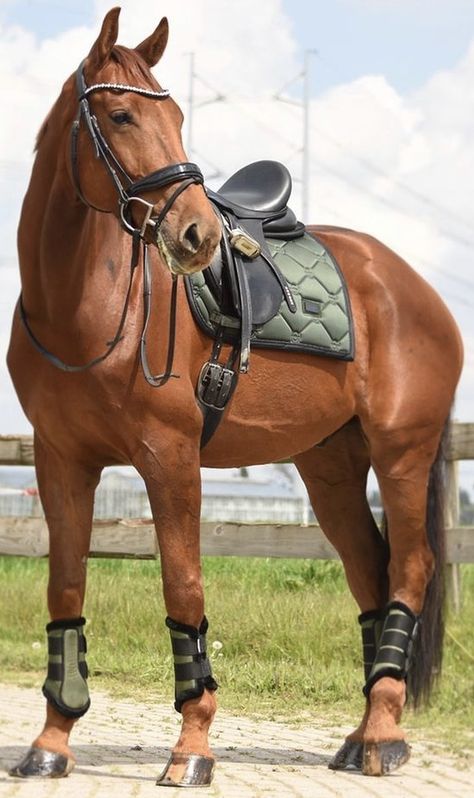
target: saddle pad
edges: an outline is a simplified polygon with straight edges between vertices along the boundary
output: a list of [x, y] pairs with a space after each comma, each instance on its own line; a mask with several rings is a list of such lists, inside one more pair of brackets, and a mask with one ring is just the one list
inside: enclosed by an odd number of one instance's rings
[[[286, 241], [270, 238], [266, 239], [274, 261], [287, 280], [297, 305], [297, 313], [292, 313], [284, 300], [277, 314], [265, 324], [252, 327], [251, 346], [255, 348], [269, 348], [311, 353], [346, 360], [354, 360], [354, 339], [352, 317], [348, 292], [338, 264], [322, 243], [308, 234], [297, 239]], [[188, 298], [193, 315], [201, 329], [211, 337], [215, 337], [221, 315], [217, 302], [206, 283], [202, 271], [185, 277]], [[225, 317], [225, 324], [229, 332], [225, 340], [232, 341], [240, 325], [240, 320]]]

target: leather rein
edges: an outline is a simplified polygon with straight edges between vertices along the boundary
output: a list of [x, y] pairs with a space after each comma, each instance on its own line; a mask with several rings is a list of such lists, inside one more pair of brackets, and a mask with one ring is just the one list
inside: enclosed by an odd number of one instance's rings
[[[79, 109], [71, 129], [71, 160], [73, 181], [78, 197], [88, 207], [100, 212], [110, 213], [110, 211], [96, 207], [85, 198], [80, 185], [78, 159], [78, 133], [83, 120], [93, 143], [96, 158], [103, 162], [117, 190], [121, 225], [133, 238], [129, 283], [118, 327], [114, 337], [106, 343], [106, 351], [82, 365], [67, 364], [43, 346], [31, 329], [21, 294], [19, 300], [19, 313], [29, 339], [38, 352], [57, 368], [67, 372], [82, 372], [104, 361], [110, 355], [121, 340], [130, 300], [133, 277], [142, 249], [144, 320], [140, 343], [140, 361], [145, 378], [152, 387], [161, 387], [172, 377], [177, 377], [172, 372], [176, 332], [177, 276], [173, 274], [169, 327], [168, 351], [165, 372], [154, 377], [149, 367], [147, 355], [146, 335], [151, 313], [152, 279], [148, 253], [148, 244], [144, 238], [147, 232], [158, 238], [161, 225], [171, 207], [182, 192], [191, 185], [204, 183], [202, 172], [195, 163], [185, 162], [166, 166], [136, 181], [131, 179], [109, 146], [100, 129], [97, 118], [91, 111], [88, 99], [90, 94], [100, 91], [132, 92], [153, 99], [165, 99], [169, 97], [169, 90], [155, 90], [123, 84], [100, 83], [87, 86], [85, 81], [83, 60], [76, 72], [76, 87], [78, 95]], [[176, 183], [180, 183], [156, 215], [155, 205], [146, 201], [139, 194], [166, 187]], [[130, 204], [135, 201], [146, 207], [144, 220], [140, 228], [134, 227], [130, 214]]]

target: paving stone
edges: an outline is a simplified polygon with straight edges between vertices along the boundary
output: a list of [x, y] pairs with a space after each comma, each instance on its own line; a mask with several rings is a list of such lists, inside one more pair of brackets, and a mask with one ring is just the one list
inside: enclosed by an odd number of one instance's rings
[[[433, 754], [430, 744], [417, 743], [413, 746], [412, 759], [402, 770], [383, 778], [368, 778], [355, 773], [341, 773], [328, 770], [327, 763], [349, 730], [306, 725], [297, 728], [280, 723], [233, 716], [220, 711], [214, 723], [211, 742], [218, 761], [214, 783], [208, 790], [186, 789], [186, 796], [199, 795], [214, 798], [361, 798], [471, 798], [474, 794], [474, 763], [469, 761], [461, 768], [455, 759], [447, 755]], [[71, 740], [78, 761], [75, 770], [67, 779], [23, 781], [9, 778], [5, 770], [20, 758], [43, 724], [44, 703], [37, 690], [3, 685], [0, 690], [0, 798], [152, 798], [184, 798], [182, 789], [156, 787], [155, 782], [179, 733], [179, 718], [169, 706], [140, 703], [129, 700], [118, 700], [103, 694], [93, 694], [92, 709], [76, 726]]]

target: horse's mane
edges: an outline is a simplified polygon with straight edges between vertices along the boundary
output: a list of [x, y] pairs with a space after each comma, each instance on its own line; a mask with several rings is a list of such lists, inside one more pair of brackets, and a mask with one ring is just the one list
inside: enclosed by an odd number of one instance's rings
[[42, 124], [36, 136], [34, 148], [34, 152], [37, 152], [43, 138], [46, 132], [48, 127], [48, 123], [51, 115], [51, 110], [47, 115]]

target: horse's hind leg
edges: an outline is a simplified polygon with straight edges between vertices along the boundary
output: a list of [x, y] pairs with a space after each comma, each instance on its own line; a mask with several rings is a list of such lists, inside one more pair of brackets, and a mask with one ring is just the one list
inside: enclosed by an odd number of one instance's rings
[[[415, 704], [429, 694], [434, 675], [440, 666], [442, 641], [443, 565], [444, 534], [442, 508], [435, 498], [443, 488], [435, 481], [442, 452], [437, 451], [443, 428], [443, 421], [424, 418], [417, 423], [372, 427], [368, 422], [364, 427], [370, 443], [372, 465], [377, 475], [387, 518], [390, 549], [389, 578], [390, 582], [389, 601], [376, 659], [364, 689], [369, 698], [369, 712], [364, 733], [364, 758], [363, 771], [368, 775], [380, 775], [401, 765], [409, 755], [398, 725], [406, 699], [406, 684], [407, 676]], [[420, 629], [418, 623], [420, 614], [424, 622]]]
[[[322, 447], [316, 447], [295, 458], [295, 463], [306, 485], [312, 505], [323, 531], [340, 555], [351, 591], [362, 613], [361, 617], [369, 634], [374, 630], [370, 619], [377, 619], [388, 598], [388, 580], [387, 576], [388, 548], [375, 523], [366, 496], [366, 483], [370, 462], [368, 449], [358, 421], [354, 419], [328, 439]], [[345, 742], [333, 759], [330, 766], [334, 769], [358, 769], [362, 768], [364, 734], [367, 721], [368, 707], [358, 728], [346, 738]], [[363, 630], [365, 640], [364, 657], [366, 675], [370, 669], [375, 652], [367, 643], [367, 632]]]
[[35, 436], [35, 459], [38, 482], [42, 503], [48, 525], [50, 542], [49, 566], [48, 604], [51, 621], [48, 625], [48, 675], [43, 687], [43, 692], [47, 698], [46, 721], [44, 727], [21, 762], [10, 770], [10, 775], [21, 777], [58, 777], [68, 775], [76, 762], [67, 742], [76, 718], [85, 713], [89, 704], [86, 679], [84, 621], [81, 617], [85, 591], [86, 569], [92, 522], [94, 490], [100, 477], [100, 469], [87, 469], [67, 458], [63, 458], [51, 447], [46, 446]]

